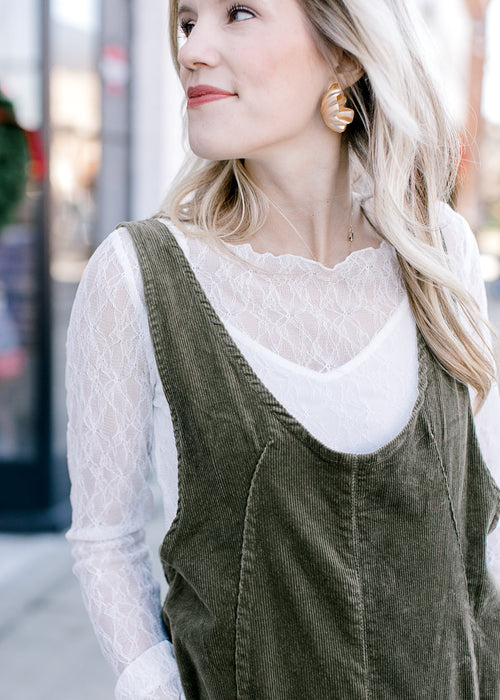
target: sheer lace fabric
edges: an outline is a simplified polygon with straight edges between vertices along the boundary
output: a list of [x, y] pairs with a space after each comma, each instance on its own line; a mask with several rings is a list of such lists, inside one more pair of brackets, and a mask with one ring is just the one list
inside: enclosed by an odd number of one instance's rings
[[[74, 518], [69, 534], [86, 604], [104, 652], [119, 675], [116, 698], [182, 698], [173, 652], [161, 626], [159, 590], [151, 572], [150, 554], [145, 546], [143, 528], [151, 507], [150, 472], [154, 467], [163, 495], [167, 529], [175, 514], [177, 499], [177, 470], [175, 445], [169, 411], [155, 365], [137, 260], [127, 231], [115, 231], [96, 252], [86, 271], [75, 302], [68, 338], [68, 444]], [[248, 244], [230, 247], [233, 255], [224, 254], [206, 241], [176, 234], [196, 275], [222, 321], [261, 380], [278, 399], [314, 436], [335, 450], [359, 452], [373, 451], [396, 435], [408, 420], [416, 396], [417, 370], [415, 330], [394, 253], [389, 245], [357, 252], [332, 270], [297, 256], [257, 255]], [[443, 230], [453, 268], [484, 309], [485, 298], [474, 239], [461, 218], [443, 209]], [[476, 421], [482, 451], [497, 480], [500, 471], [499, 396], [493, 391]], [[491, 564], [500, 575], [498, 536], [489, 537]]]
[[209, 246], [203, 239], [189, 239], [189, 258], [196, 275], [215, 309], [222, 318], [254, 341], [293, 363], [317, 372], [326, 373], [352, 360], [383, 327], [404, 297], [404, 290], [395, 256], [387, 243], [383, 242], [380, 248], [354, 252], [348, 259], [331, 270], [316, 262], [291, 255], [256, 254], [249, 244], [226, 246], [242, 260], [243, 265], [224, 257], [217, 248]]

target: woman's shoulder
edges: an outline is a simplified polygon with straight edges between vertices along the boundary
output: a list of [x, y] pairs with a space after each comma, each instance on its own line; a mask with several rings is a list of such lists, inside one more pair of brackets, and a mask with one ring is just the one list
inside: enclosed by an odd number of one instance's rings
[[187, 245], [186, 234], [179, 229], [167, 217], [155, 217], [141, 221], [135, 221], [118, 226], [108, 237], [104, 242], [109, 244], [114, 250], [117, 255], [125, 254], [129, 260], [133, 259], [137, 264], [136, 245], [150, 234], [155, 234], [161, 237], [170, 234], [185, 253]]
[[[142, 301], [143, 295], [142, 276], [135, 243], [128, 227], [124, 224], [118, 226], [102, 241], [90, 258], [83, 275], [81, 285], [95, 284], [102, 288], [119, 287], [123, 290], [127, 289], [134, 297], [137, 293]], [[166, 219], [160, 219], [161, 223], [165, 224], [185, 254], [187, 244], [185, 235], [174, 226]]]
[[466, 287], [470, 288], [472, 281], [481, 276], [479, 250], [475, 235], [466, 219], [458, 212], [453, 209], [447, 204], [442, 201], [439, 205], [439, 223], [451, 268], [454, 273]]
[[132, 303], [135, 308], [144, 306], [142, 280], [139, 265], [132, 239], [125, 227], [118, 227], [109, 234], [99, 245], [90, 258], [82, 275], [76, 297], [74, 308], [78, 309], [82, 304], [86, 307], [91, 303], [99, 308], [112, 306], [117, 307]]
[[440, 202], [438, 211], [439, 215], [439, 224], [448, 253], [452, 257], [461, 256], [465, 254], [469, 257], [477, 254], [478, 250], [477, 242], [474, 234], [469, 224], [465, 218], [448, 204], [444, 202]]
[[127, 268], [137, 266], [137, 259], [132, 240], [125, 226], [119, 226], [106, 236], [93, 253], [89, 260], [85, 270], [85, 275], [96, 274], [102, 276], [115, 273], [121, 268], [123, 273]]

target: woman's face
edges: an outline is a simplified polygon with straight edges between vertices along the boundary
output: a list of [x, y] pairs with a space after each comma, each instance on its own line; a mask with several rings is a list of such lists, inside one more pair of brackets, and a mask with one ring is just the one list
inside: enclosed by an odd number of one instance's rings
[[289, 147], [296, 143], [308, 148], [317, 134], [326, 132], [319, 110], [321, 98], [332, 77], [332, 72], [318, 51], [297, 0], [253, 0], [238, 6], [229, 0], [179, 0], [179, 23], [184, 39], [178, 54], [182, 84], [187, 95], [188, 129], [190, 145], [195, 154], [211, 160], [260, 157], [280, 153], [283, 145]]

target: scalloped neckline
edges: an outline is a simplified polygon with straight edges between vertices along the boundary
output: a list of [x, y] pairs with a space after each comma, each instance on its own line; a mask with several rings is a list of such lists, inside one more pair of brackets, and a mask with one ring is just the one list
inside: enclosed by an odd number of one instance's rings
[[[238, 244], [230, 243], [220, 239], [224, 246], [228, 248], [239, 258], [244, 260], [246, 256], [262, 264], [269, 262], [275, 265], [288, 262], [289, 261], [298, 265], [309, 267], [313, 271], [317, 270], [324, 273], [331, 273], [339, 270], [363, 254], [368, 255], [376, 254], [387, 249], [393, 253], [393, 247], [386, 241], [383, 238], [378, 246], [370, 246], [357, 250], [353, 251], [347, 255], [345, 259], [330, 267], [316, 260], [292, 253], [275, 254], [270, 252], [261, 253], [254, 250], [250, 243], [246, 242]], [[244, 255], [238, 255], [238, 251], [242, 251]]]

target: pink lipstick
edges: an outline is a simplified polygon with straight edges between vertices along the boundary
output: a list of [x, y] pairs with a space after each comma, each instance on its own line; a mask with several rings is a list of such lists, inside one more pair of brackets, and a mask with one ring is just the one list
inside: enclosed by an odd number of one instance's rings
[[187, 93], [188, 100], [187, 105], [188, 109], [213, 101], [235, 96], [235, 94], [209, 85], [199, 85], [188, 88]]

